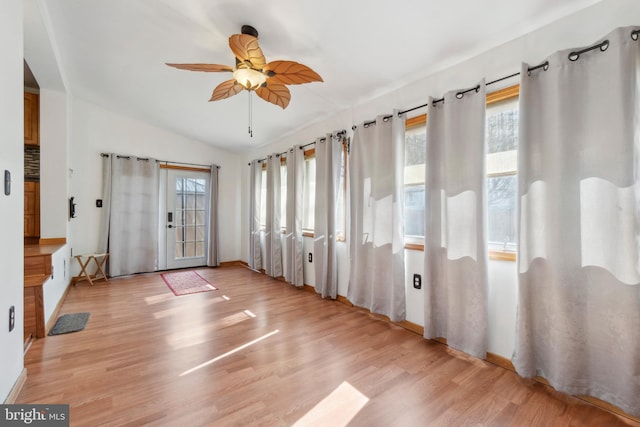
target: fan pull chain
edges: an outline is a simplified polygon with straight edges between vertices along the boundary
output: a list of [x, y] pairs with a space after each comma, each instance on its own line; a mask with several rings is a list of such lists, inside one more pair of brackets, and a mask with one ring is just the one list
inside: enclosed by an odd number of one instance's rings
[[252, 91], [250, 90], [248, 91], [249, 95], [249, 104], [248, 119], [249, 123], [248, 128], [248, 132], [251, 138], [253, 137], [252, 122]]

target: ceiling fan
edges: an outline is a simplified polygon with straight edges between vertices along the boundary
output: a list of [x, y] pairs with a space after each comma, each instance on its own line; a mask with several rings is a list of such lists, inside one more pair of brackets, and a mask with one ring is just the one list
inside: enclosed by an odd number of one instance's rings
[[258, 31], [250, 25], [242, 25], [241, 34], [232, 34], [229, 39], [229, 46], [235, 57], [235, 68], [228, 65], [195, 63], [185, 64], [167, 63], [166, 65], [179, 69], [204, 72], [229, 72], [233, 73], [233, 79], [222, 82], [215, 88], [209, 101], [215, 101], [225, 99], [240, 93], [242, 90], [253, 91], [261, 98], [266, 101], [279, 106], [283, 109], [287, 107], [290, 101], [291, 94], [286, 85], [300, 84], [324, 81], [317, 73], [305, 65], [292, 61], [278, 60], [267, 63], [264, 55], [258, 43]]

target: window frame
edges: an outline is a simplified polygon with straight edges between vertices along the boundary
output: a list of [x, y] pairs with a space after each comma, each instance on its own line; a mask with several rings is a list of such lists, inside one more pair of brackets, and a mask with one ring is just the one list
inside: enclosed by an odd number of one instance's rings
[[341, 144], [342, 144], [342, 160], [344, 168], [343, 189], [342, 187], [343, 195], [343, 223], [341, 232], [336, 233], [336, 242], [346, 242], [347, 225], [346, 221], [347, 217], [347, 194], [348, 160], [348, 147], [349, 143], [347, 138], [345, 136]]
[[[347, 192], [348, 160], [348, 140], [345, 136], [342, 143], [342, 159], [344, 167], [343, 194], [343, 231], [336, 233], [336, 242], [346, 242], [346, 236], [347, 200]], [[304, 159], [315, 158], [315, 148], [313, 148], [304, 151]], [[303, 228], [303, 237], [315, 237], [314, 230]]]
[[[311, 148], [307, 150], [304, 150], [304, 158], [305, 162], [309, 159], [313, 158], [315, 162], [315, 148]], [[302, 232], [302, 236], [305, 237], [311, 237], [311, 238], [315, 237], [315, 234], [313, 229], [306, 228], [305, 229], [303, 225]], [[313, 196], [314, 198], [314, 207], [315, 205], [315, 192]]]
[[[486, 105], [488, 106], [503, 101], [511, 100], [520, 96], [520, 84], [512, 85], [486, 94]], [[488, 255], [490, 260], [512, 261], [516, 261], [517, 256], [516, 252], [492, 250], [488, 250]], [[405, 129], [408, 129], [423, 125], [426, 126], [427, 120], [427, 113], [411, 117], [406, 119], [405, 125]], [[405, 236], [405, 243], [404, 247], [409, 250], [424, 251], [424, 243], [416, 243], [416, 236]], [[487, 178], [493, 176], [517, 175], [517, 170], [515, 173], [501, 174], [487, 174]]]
[[[284, 186], [288, 192], [286, 173], [287, 173], [286, 168], [286, 153], [280, 154], [280, 158], [281, 190], [281, 234], [286, 234], [286, 213], [287, 211], [286, 206], [287, 192], [284, 193], [284, 199], [282, 196], [282, 187]], [[282, 209], [282, 204], [284, 200], [285, 206], [285, 211], [283, 216]], [[285, 178], [286, 179], [282, 180], [282, 172], [283, 168], [285, 171]], [[285, 224], [282, 225], [283, 220]]]
[[[264, 232], [266, 229], [266, 175], [267, 165], [266, 161], [262, 161], [264, 162], [260, 162], [261, 166], [261, 175], [262, 173], [261, 182], [261, 187], [259, 190], [261, 194], [260, 199], [260, 211], [259, 215], [260, 217], [259, 231]], [[263, 211], [265, 212], [264, 218], [265, 218], [264, 224], [262, 221]], [[265, 197], [263, 197], [263, 185], [265, 189], [264, 194]]]

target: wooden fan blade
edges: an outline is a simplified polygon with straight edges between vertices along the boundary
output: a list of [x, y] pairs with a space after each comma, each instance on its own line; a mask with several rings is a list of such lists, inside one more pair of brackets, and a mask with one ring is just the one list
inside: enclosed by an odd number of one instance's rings
[[259, 88], [255, 91], [258, 96], [266, 101], [279, 106], [284, 110], [289, 104], [291, 95], [289, 90], [286, 86], [279, 84], [269, 84], [268, 84]]
[[186, 64], [166, 63], [166, 65], [179, 69], [187, 70], [191, 71], [210, 72], [231, 72], [234, 70], [231, 66], [216, 64], [203, 64], [199, 63], [191, 64]]
[[259, 46], [257, 38], [247, 34], [234, 34], [229, 39], [229, 46], [236, 57], [242, 62], [246, 64], [249, 68], [253, 68], [260, 71], [266, 64], [266, 60], [262, 51]]
[[242, 91], [243, 87], [237, 83], [234, 79], [220, 83], [216, 88], [215, 88], [209, 101], [215, 101], [225, 99], [235, 95]]
[[269, 82], [280, 84], [301, 84], [313, 82], [323, 82], [323, 78], [310, 68], [302, 64], [292, 61], [285, 61], [279, 60], [271, 62], [265, 66], [263, 70], [269, 77]]

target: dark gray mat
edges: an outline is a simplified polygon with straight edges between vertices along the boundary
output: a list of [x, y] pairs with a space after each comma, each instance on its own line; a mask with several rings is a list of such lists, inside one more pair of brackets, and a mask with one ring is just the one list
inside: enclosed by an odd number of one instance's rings
[[66, 314], [58, 318], [54, 326], [49, 333], [49, 336], [69, 333], [79, 331], [84, 329], [87, 321], [89, 317], [90, 313], [86, 312], [81, 313]]

